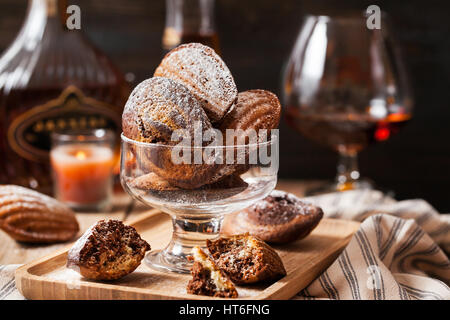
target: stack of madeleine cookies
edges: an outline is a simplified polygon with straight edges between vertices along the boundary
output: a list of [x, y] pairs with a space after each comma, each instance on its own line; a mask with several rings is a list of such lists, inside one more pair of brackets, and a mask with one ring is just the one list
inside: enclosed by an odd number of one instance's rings
[[238, 176], [249, 169], [248, 165], [233, 165], [208, 161], [204, 163], [174, 163], [171, 157], [171, 146], [178, 144], [179, 140], [174, 139], [174, 133], [180, 130], [193, 142], [196, 134], [213, 128], [225, 136], [228, 129], [238, 132], [231, 141], [224, 139], [218, 145], [227, 145], [241, 142], [250, 143], [245, 137], [250, 130], [266, 132], [276, 128], [279, 124], [281, 108], [279, 100], [273, 93], [263, 90], [251, 90], [239, 93], [231, 72], [221, 58], [210, 48], [198, 43], [182, 44], [168, 53], [156, 69], [153, 77], [142, 82], [134, 89], [125, 106], [122, 118], [123, 134], [128, 138], [136, 141], [168, 146], [168, 148], [157, 148], [140, 158], [140, 166], [147, 168], [152, 175], [142, 178], [135, 182], [137, 188], [174, 191], [178, 188], [190, 190], [199, 188], [208, 189], [212, 185], [223, 180], [232, 181], [242, 185], [241, 181], [229, 176]]

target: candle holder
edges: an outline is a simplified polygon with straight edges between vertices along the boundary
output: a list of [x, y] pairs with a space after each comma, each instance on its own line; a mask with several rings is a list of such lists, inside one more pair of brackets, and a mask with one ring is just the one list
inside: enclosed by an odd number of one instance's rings
[[114, 147], [115, 141], [115, 137], [112, 131], [103, 129], [95, 129], [72, 132], [56, 133], [52, 133], [52, 148], [50, 154], [55, 198], [67, 204], [73, 209], [77, 211], [91, 212], [100, 211], [108, 211], [112, 208], [113, 176], [113, 169], [115, 162]]

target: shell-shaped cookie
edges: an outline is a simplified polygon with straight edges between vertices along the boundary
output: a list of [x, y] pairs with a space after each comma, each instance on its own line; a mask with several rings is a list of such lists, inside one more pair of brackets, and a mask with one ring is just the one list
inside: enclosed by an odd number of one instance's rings
[[226, 129], [241, 129], [245, 131], [249, 129], [254, 129], [257, 134], [259, 130], [264, 129], [270, 130], [276, 128], [280, 122], [281, 106], [279, 100], [276, 95], [269, 91], [257, 89], [240, 92], [238, 95], [238, 99], [236, 104], [230, 112], [225, 116], [220, 125], [220, 128], [224, 133]]
[[282, 244], [302, 239], [309, 235], [312, 231], [319, 223], [323, 216], [323, 212], [321, 208], [301, 200], [294, 195], [280, 190], [273, 190], [270, 195], [251, 206], [241, 211], [227, 216], [222, 229], [223, 234], [238, 234], [247, 232], [267, 242]]
[[69, 207], [55, 199], [30, 189], [13, 185], [0, 185], [0, 228], [7, 233], [14, 239], [18, 241], [30, 243], [51, 243], [64, 242], [73, 238], [79, 232], [79, 226], [74, 213]]
[[237, 88], [231, 73], [226, 65], [220, 57], [211, 48], [198, 43], [190, 43], [181, 45], [170, 51], [163, 59], [158, 67], [155, 71], [154, 76], [169, 78], [185, 86], [203, 103], [203, 107], [212, 122], [219, 122], [237, 99]]
[[[281, 106], [277, 96], [271, 92], [265, 90], [255, 89], [242, 92], [238, 94], [238, 101], [226, 115], [220, 124], [219, 128], [222, 132], [225, 140], [228, 145], [232, 144], [239, 145], [257, 142], [268, 137], [270, 140], [270, 130], [277, 128], [280, 120]], [[248, 155], [246, 155], [246, 164], [240, 165], [234, 165], [234, 173], [241, 174], [247, 171], [250, 167], [248, 163]], [[266, 130], [265, 133], [259, 131]], [[226, 131], [230, 128], [230, 132]]]
[[176, 130], [181, 129], [185, 129], [193, 136], [196, 123], [200, 125], [203, 131], [211, 128], [211, 124], [199, 101], [191, 93], [185, 86], [167, 78], [157, 77], [153, 77], [142, 82], [133, 90], [125, 106], [122, 118], [122, 124], [124, 135], [131, 139], [144, 142], [171, 144], [175, 144], [179, 141], [172, 141], [172, 133]]
[[[159, 77], [154, 77], [144, 81], [135, 88], [130, 96], [125, 107], [122, 118], [124, 135], [130, 139], [155, 144], [144, 148], [140, 149], [138, 163], [142, 171], [148, 173], [153, 172], [174, 186], [189, 189], [194, 189], [206, 184], [212, 183], [218, 180], [224, 175], [216, 164], [174, 163], [172, 157], [173, 146], [178, 144], [180, 140], [172, 140], [172, 134], [177, 130], [186, 130], [181, 134], [188, 133], [193, 144], [196, 127], [204, 131], [212, 128], [211, 124], [198, 99], [184, 86], [170, 79]], [[194, 149], [184, 151], [189, 152], [192, 159]]]

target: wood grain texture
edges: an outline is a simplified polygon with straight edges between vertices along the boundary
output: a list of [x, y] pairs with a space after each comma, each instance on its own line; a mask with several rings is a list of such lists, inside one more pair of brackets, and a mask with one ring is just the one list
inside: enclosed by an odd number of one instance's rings
[[[68, 247], [21, 267], [16, 272], [16, 285], [19, 291], [28, 299], [179, 299], [217, 299], [209, 297], [186, 294], [186, 287], [191, 276], [186, 275], [163, 273], [155, 271], [142, 264], [136, 271], [117, 281], [105, 282], [96, 282], [83, 279], [75, 272], [65, 267], [67, 256]], [[354, 232], [358, 229], [360, 223], [343, 220], [324, 219], [318, 226], [307, 238], [282, 246], [273, 246], [283, 261], [288, 275], [271, 285], [260, 284], [248, 286], [237, 286], [240, 299], [289, 299], [306, 286], [329, 266], [349, 241]], [[129, 223], [136, 228], [143, 238], [151, 244], [153, 250], [162, 249], [170, 241], [171, 231], [171, 222], [169, 216], [156, 210], [152, 210], [141, 215]]]

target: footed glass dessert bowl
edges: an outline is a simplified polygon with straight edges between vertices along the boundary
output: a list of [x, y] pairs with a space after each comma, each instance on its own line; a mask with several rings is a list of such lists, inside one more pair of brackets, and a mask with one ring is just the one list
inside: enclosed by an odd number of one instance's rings
[[213, 240], [219, 236], [224, 215], [241, 210], [266, 197], [276, 187], [278, 167], [278, 137], [273, 132], [269, 140], [242, 145], [220, 146], [192, 146], [168, 145], [141, 142], [127, 138], [122, 133], [121, 164], [121, 184], [131, 196], [147, 205], [160, 210], [170, 215], [173, 223], [172, 239], [165, 249], [148, 253], [145, 259], [147, 265], [156, 270], [169, 272], [188, 273], [192, 263], [187, 258], [194, 246], [205, 247], [207, 239]]

